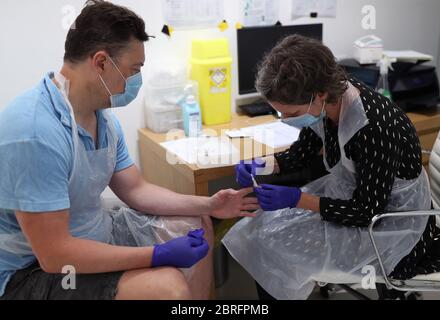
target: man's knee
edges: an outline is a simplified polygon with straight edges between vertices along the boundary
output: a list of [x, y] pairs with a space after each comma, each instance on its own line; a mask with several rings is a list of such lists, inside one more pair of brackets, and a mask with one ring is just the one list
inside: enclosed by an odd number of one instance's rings
[[192, 299], [190, 289], [188, 283], [186, 279], [181, 271], [175, 268], [164, 268], [162, 271], [164, 275], [164, 285], [166, 285], [166, 295], [167, 295], [166, 299], [173, 300], [188, 300]]
[[126, 300], [124, 299], [157, 300], [188, 300], [192, 298], [189, 286], [182, 272], [175, 268], [169, 267], [165, 267], [164, 268], [137, 270], [125, 272], [118, 284], [118, 293], [115, 299]]

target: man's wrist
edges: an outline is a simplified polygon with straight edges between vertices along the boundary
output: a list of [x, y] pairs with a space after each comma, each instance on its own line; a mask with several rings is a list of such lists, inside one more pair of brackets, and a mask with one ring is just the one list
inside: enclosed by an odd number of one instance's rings
[[203, 197], [203, 203], [202, 207], [204, 208], [201, 215], [204, 216], [212, 216], [213, 210], [214, 210], [213, 205], [212, 197]]
[[149, 247], [146, 248], [147, 256], [147, 265], [151, 267], [152, 268], [157, 267], [158, 262], [157, 261], [158, 255], [158, 251], [157, 247], [159, 246], [157, 243], [155, 246]]

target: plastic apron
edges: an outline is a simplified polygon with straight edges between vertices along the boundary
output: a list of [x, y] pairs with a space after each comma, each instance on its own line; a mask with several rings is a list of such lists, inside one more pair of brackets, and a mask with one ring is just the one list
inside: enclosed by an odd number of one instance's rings
[[[361, 283], [364, 276], [363, 268], [368, 265], [374, 267], [378, 276], [382, 275], [366, 228], [352, 228], [322, 220], [320, 214], [307, 210], [293, 208], [280, 210], [273, 212], [258, 212], [257, 218], [245, 218], [239, 221], [226, 235], [222, 241], [231, 254], [253, 277], [265, 290], [277, 299], [306, 299], [312, 291], [316, 281], [327, 283]], [[310, 183], [302, 188], [303, 192], [333, 199], [350, 200], [356, 187], [356, 175], [354, 163], [346, 157], [343, 146], [362, 128], [368, 123], [359, 93], [354, 87], [350, 86], [343, 98], [339, 125], [338, 138], [341, 151], [341, 161], [334, 167], [330, 169], [324, 157], [324, 162], [330, 174]], [[427, 225], [428, 217], [385, 218], [375, 229], [375, 238], [388, 275], [402, 259], [409, 254], [420, 239]], [[395, 179], [388, 205], [385, 212], [408, 211], [430, 209], [431, 202], [429, 184], [424, 170], [418, 178], [410, 181]], [[323, 121], [311, 128], [323, 139], [325, 150], [325, 138]]]
[[[185, 235], [191, 230], [201, 227], [201, 217], [168, 217], [152, 216], [140, 213], [124, 206], [110, 210], [103, 209], [101, 201], [101, 194], [109, 184], [115, 170], [116, 162], [118, 137], [109, 111], [102, 111], [107, 125], [107, 147], [96, 150], [87, 151], [83, 143], [79, 141], [78, 128], [74, 116], [72, 107], [67, 98], [69, 82], [61, 75], [55, 73], [55, 78], [61, 86], [60, 92], [70, 110], [74, 159], [68, 187], [70, 203], [69, 216], [69, 229], [72, 236], [116, 245], [136, 247], [145, 246], [151, 246], [157, 243], [162, 243], [179, 236]], [[21, 231], [15, 234], [3, 236], [0, 240], [0, 249], [19, 255], [33, 255], [32, 249]]]

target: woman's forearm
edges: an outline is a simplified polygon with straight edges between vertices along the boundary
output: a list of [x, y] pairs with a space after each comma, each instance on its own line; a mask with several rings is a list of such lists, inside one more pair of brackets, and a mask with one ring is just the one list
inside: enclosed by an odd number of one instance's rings
[[320, 213], [320, 198], [314, 195], [309, 194], [305, 193], [302, 193], [300, 200], [298, 203], [297, 208], [299, 208], [313, 211], [319, 213]]

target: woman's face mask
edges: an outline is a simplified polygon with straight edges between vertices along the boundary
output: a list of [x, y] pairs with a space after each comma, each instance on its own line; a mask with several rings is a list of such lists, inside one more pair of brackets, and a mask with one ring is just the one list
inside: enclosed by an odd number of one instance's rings
[[111, 108], [123, 107], [126, 106], [134, 100], [137, 96], [142, 85], [142, 76], [141, 72], [138, 73], [126, 79], [122, 73], [113, 60], [109, 57], [110, 60], [119, 73], [126, 83], [125, 88], [125, 92], [121, 94], [117, 94], [113, 95], [112, 94], [107, 85], [99, 73], [98, 75], [101, 81], [108, 92], [110, 96]]
[[295, 117], [291, 117], [283, 119], [282, 122], [288, 125], [296, 128], [301, 129], [305, 127], [309, 127], [317, 123], [323, 119], [326, 115], [325, 107], [326, 103], [324, 100], [323, 106], [321, 112], [319, 116], [314, 116], [309, 113], [314, 99], [314, 95], [313, 94], [307, 111], [304, 115], [303, 115]]

